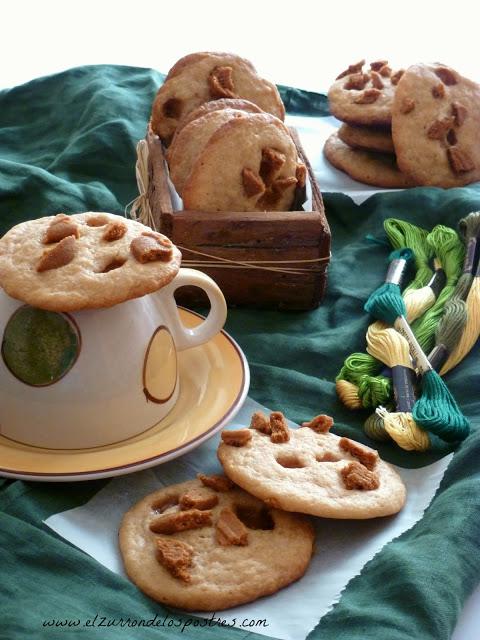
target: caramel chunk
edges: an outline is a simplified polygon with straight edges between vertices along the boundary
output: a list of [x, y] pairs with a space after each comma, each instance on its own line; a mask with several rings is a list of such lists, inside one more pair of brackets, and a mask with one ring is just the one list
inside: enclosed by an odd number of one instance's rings
[[166, 118], [171, 118], [176, 119], [180, 117], [182, 110], [183, 106], [181, 100], [177, 98], [169, 98], [164, 104], [162, 108], [163, 113]]
[[447, 148], [447, 154], [450, 165], [455, 174], [459, 174], [471, 171], [475, 168], [475, 165], [469, 154], [456, 146], [452, 146]]
[[431, 139], [438, 140], [443, 139], [444, 137], [453, 125], [453, 118], [449, 117], [439, 119], [433, 122], [427, 130], [427, 137]]
[[377, 451], [368, 450], [356, 442], [348, 438], [342, 437], [339, 442], [339, 447], [348, 452], [359, 460], [360, 463], [371, 471], [375, 466], [379, 458]]
[[338, 80], [348, 75], [354, 74], [360, 72], [365, 64], [365, 60], [363, 59], [357, 63], [351, 65], [344, 71], [337, 76], [336, 80]]
[[95, 215], [89, 217], [86, 222], [88, 226], [93, 227], [99, 227], [108, 224], [109, 220], [106, 216], [100, 215]]
[[251, 197], [262, 194], [265, 190], [265, 186], [261, 178], [254, 172], [250, 169], [245, 167], [242, 171], [242, 182], [245, 193], [247, 197]]
[[311, 421], [302, 423], [302, 427], [307, 427], [312, 429], [317, 433], [325, 433], [329, 432], [330, 428], [333, 426], [334, 422], [333, 418], [325, 414], [321, 414], [314, 417]]
[[273, 148], [268, 147], [263, 149], [262, 150], [262, 158], [259, 171], [259, 174], [266, 186], [270, 185], [286, 161], [286, 156], [281, 152]]
[[57, 214], [54, 218], [47, 229], [43, 239], [43, 244], [48, 244], [55, 243], [69, 236], [79, 237], [78, 225], [68, 216], [64, 214]]
[[284, 416], [282, 412], [277, 411], [270, 413], [270, 418], [271, 434], [270, 438], [272, 442], [277, 443], [283, 443], [288, 442], [290, 438], [289, 429]]
[[192, 566], [193, 548], [188, 544], [179, 540], [159, 538], [156, 540], [157, 548], [157, 559], [159, 563], [167, 569], [172, 576], [188, 583], [192, 580], [188, 569]]
[[171, 534], [186, 530], [201, 528], [212, 524], [212, 513], [208, 510], [191, 509], [187, 511], [181, 511], [169, 513], [154, 520], [150, 523], [150, 530], [155, 533], [166, 534]]
[[171, 508], [176, 506], [178, 503], [178, 496], [174, 495], [167, 495], [156, 501], [152, 504], [151, 508], [154, 513], [160, 514]]
[[274, 205], [280, 200], [283, 195], [283, 192], [292, 186], [296, 184], [297, 180], [295, 177], [291, 176], [292, 177], [278, 178], [274, 181], [257, 202], [257, 205], [264, 208], [265, 210]]
[[251, 440], [252, 436], [252, 432], [248, 429], [239, 429], [241, 430], [227, 431], [222, 431], [221, 438], [224, 443], [231, 446], [239, 447], [244, 446]]
[[135, 259], [142, 264], [153, 261], [169, 261], [172, 255], [172, 244], [170, 240], [154, 232], [144, 232], [130, 243], [130, 249]]
[[390, 77], [392, 73], [392, 69], [387, 65], [385, 65], [379, 69], [379, 72], [382, 77]]
[[301, 163], [297, 163], [295, 177], [296, 178], [298, 187], [302, 188], [304, 187], [306, 183], [307, 173], [307, 169], [305, 164]]
[[468, 114], [467, 109], [459, 102], [456, 101], [451, 104], [452, 113], [454, 120], [456, 126], [460, 127], [464, 122]]
[[211, 509], [218, 504], [218, 496], [205, 488], [202, 487], [197, 489], [191, 489], [181, 496], [179, 500], [179, 505], [181, 510], [195, 509], [202, 510], [200, 511]]
[[447, 67], [438, 67], [440, 68], [434, 69], [434, 73], [440, 78], [445, 85], [449, 86], [454, 85], [458, 83], [457, 77], [453, 70]]
[[248, 545], [248, 531], [244, 524], [239, 519], [233, 511], [228, 507], [224, 507], [220, 513], [219, 519], [216, 524], [216, 538], [218, 543], [222, 546], [227, 546], [231, 545], [244, 546]]
[[360, 73], [349, 75], [347, 80], [343, 86], [347, 90], [362, 90], [365, 86], [369, 80], [368, 74]]
[[388, 64], [388, 60], [377, 60], [379, 61], [375, 61], [370, 64], [370, 68], [374, 71], [378, 71], [384, 67]]
[[378, 474], [369, 470], [364, 466], [358, 462], [355, 461], [342, 468], [340, 472], [344, 482], [345, 487], [350, 490], [374, 490], [378, 488], [380, 483], [379, 482]]
[[42, 272], [53, 269], [59, 268], [68, 264], [72, 261], [75, 256], [76, 250], [76, 243], [75, 236], [71, 235], [65, 238], [64, 238], [53, 248], [44, 252], [37, 265], [36, 272]]
[[404, 97], [400, 106], [400, 112], [403, 114], [407, 114], [411, 112], [415, 107], [415, 103], [414, 99], [407, 97]]
[[228, 66], [220, 66], [213, 69], [209, 76], [208, 82], [210, 91], [210, 95], [212, 99], [227, 98], [235, 98], [234, 86], [232, 74], [232, 67]]
[[127, 227], [125, 223], [121, 222], [111, 222], [107, 225], [102, 238], [105, 241], [112, 242], [117, 240], [123, 237], [127, 231]]
[[228, 477], [220, 475], [214, 475], [208, 476], [204, 474], [199, 473], [197, 476], [204, 486], [205, 486], [219, 492], [226, 492], [230, 490], [234, 487], [234, 484]]
[[448, 144], [452, 146], [457, 144], [457, 137], [454, 129], [450, 129], [447, 134], [446, 136], [446, 140]]
[[270, 436], [271, 432], [271, 427], [269, 419], [262, 412], [258, 411], [252, 415], [250, 427], [259, 431]]
[[374, 88], [370, 89], [367, 89], [360, 94], [354, 99], [354, 103], [359, 104], [371, 104], [377, 101], [381, 94], [381, 90]]
[[443, 98], [445, 95], [445, 87], [443, 83], [439, 83], [432, 88], [432, 93], [433, 97], [439, 99], [439, 98]]
[[391, 82], [393, 85], [397, 85], [404, 73], [404, 71], [402, 68], [391, 75]]
[[384, 84], [381, 77], [379, 73], [375, 71], [372, 71], [370, 75], [371, 76], [371, 80], [373, 87], [377, 89], [381, 89], [384, 88]]

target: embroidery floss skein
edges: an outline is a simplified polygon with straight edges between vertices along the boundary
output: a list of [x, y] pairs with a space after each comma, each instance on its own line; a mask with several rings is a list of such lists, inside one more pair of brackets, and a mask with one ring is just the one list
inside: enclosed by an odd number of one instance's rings
[[[413, 407], [412, 414], [415, 421], [418, 425], [448, 441], [456, 441], [464, 439], [469, 434], [469, 423], [463, 415], [442, 379], [433, 369], [428, 361], [405, 318], [405, 306], [398, 285], [386, 289], [385, 284], [371, 294], [365, 305], [365, 310], [376, 318], [396, 328], [408, 341], [411, 355], [416, 358], [417, 366], [422, 377], [422, 394]], [[402, 271], [405, 267], [394, 259], [388, 272], [385, 283], [395, 284], [400, 281]]]
[[408, 341], [393, 328], [388, 328], [383, 323], [377, 322], [370, 326], [367, 335], [367, 351], [391, 368], [397, 408], [397, 412], [389, 413], [384, 407], [377, 409], [376, 413], [384, 422], [384, 429], [402, 449], [423, 451], [429, 448], [430, 440], [427, 433], [418, 427], [412, 416], [411, 410], [415, 403], [415, 398], [413, 381], [414, 375]]
[[474, 277], [474, 265], [477, 242], [477, 238], [480, 237], [480, 212], [472, 212], [466, 217], [460, 220], [458, 226], [460, 234], [464, 241], [466, 248], [466, 252], [463, 272], [458, 281], [453, 295], [463, 300], [466, 300]]

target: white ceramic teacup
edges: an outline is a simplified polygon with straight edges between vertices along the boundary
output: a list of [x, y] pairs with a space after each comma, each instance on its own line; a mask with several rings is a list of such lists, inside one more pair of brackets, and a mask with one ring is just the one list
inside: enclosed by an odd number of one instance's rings
[[[0, 333], [3, 337], [0, 364], [0, 434], [16, 441], [34, 446], [58, 449], [88, 448], [116, 443], [146, 431], [166, 416], [175, 404], [179, 393], [179, 382], [177, 368], [177, 351], [201, 345], [220, 331], [226, 319], [226, 304], [220, 289], [207, 275], [195, 270], [182, 268], [173, 280], [157, 292], [107, 308], [69, 313], [56, 313], [35, 309], [10, 297], [0, 288]], [[186, 285], [200, 286], [207, 293], [211, 306], [208, 317], [197, 328], [189, 329], [181, 323], [174, 295], [175, 289]]]

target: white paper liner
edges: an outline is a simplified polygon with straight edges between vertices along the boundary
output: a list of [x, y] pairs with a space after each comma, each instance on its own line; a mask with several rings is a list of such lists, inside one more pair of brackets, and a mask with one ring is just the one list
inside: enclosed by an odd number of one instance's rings
[[[349, 521], [314, 518], [316, 533], [316, 551], [304, 578], [271, 596], [216, 614], [229, 622], [236, 618], [236, 626], [241, 626], [245, 619], [266, 620], [268, 626], [260, 626], [250, 629], [257, 633], [287, 640], [303, 640], [338, 600], [345, 586], [385, 544], [413, 526], [422, 516], [433, 497], [453, 454], [450, 454], [437, 462], [421, 469], [397, 469], [406, 484], [408, 497], [404, 509], [396, 516], [371, 520]], [[220, 467], [215, 454], [219, 439], [217, 435], [194, 451], [175, 460], [152, 469], [113, 479], [85, 505], [50, 517], [44, 522], [55, 532], [84, 551], [113, 572], [124, 575], [117, 539], [119, 525], [124, 512], [145, 495], [161, 487], [191, 479], [200, 471], [207, 473], [220, 472]], [[257, 410], [270, 411], [247, 397], [246, 402], [229, 427], [248, 426], [252, 412]], [[208, 619], [211, 614], [197, 614]]]

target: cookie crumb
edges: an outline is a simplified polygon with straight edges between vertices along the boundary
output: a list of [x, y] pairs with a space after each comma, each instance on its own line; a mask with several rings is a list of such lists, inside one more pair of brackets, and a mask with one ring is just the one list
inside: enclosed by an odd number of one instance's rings
[[371, 89], [367, 89], [357, 96], [353, 101], [354, 103], [359, 104], [371, 104], [377, 101], [381, 94], [381, 90], [373, 88]]
[[380, 483], [377, 473], [368, 470], [365, 466], [358, 462], [350, 462], [347, 466], [342, 468], [340, 472], [344, 482], [345, 487], [349, 490], [374, 490], [378, 488]]
[[271, 434], [270, 438], [273, 443], [284, 443], [289, 441], [290, 437], [289, 428], [285, 419], [284, 414], [278, 411], [270, 413], [270, 418]]
[[265, 186], [261, 178], [253, 171], [247, 167], [244, 167], [242, 171], [242, 182], [245, 194], [248, 198], [258, 195], [262, 194], [265, 190]]
[[474, 169], [475, 165], [469, 154], [456, 146], [452, 146], [447, 148], [447, 154], [450, 165], [454, 173], [458, 174], [468, 172]]
[[78, 239], [79, 233], [78, 225], [72, 221], [70, 217], [62, 213], [56, 215], [51, 222], [45, 233], [43, 240], [43, 244], [50, 244], [58, 242], [71, 235]]
[[336, 80], [338, 80], [348, 75], [354, 74], [360, 72], [362, 69], [365, 63], [365, 59], [363, 59], [357, 63], [350, 65], [349, 66], [346, 70], [340, 73], [336, 78]]
[[248, 545], [248, 533], [247, 529], [232, 510], [231, 508], [225, 506], [220, 513], [220, 516], [216, 524], [216, 538], [218, 543], [222, 546], [227, 546], [231, 545], [244, 546]]
[[378, 451], [369, 450], [349, 438], [342, 437], [339, 442], [339, 447], [358, 459], [363, 466], [370, 470], [374, 468], [379, 458]]
[[167, 534], [171, 534], [186, 530], [196, 529], [212, 525], [212, 514], [210, 510], [202, 511], [198, 509], [189, 509], [191, 510], [171, 513], [164, 515], [152, 521], [149, 528], [154, 533]]
[[270, 435], [272, 431], [269, 419], [265, 415], [263, 412], [258, 411], [253, 414], [251, 419], [250, 428], [257, 430], [267, 435]]
[[202, 487], [197, 489], [191, 489], [181, 496], [179, 500], [179, 506], [182, 511], [191, 509], [206, 510], [212, 509], [214, 507], [218, 504], [218, 496], [205, 488]]
[[333, 425], [334, 421], [332, 417], [324, 414], [321, 414], [316, 416], [310, 421], [302, 423], [302, 427], [306, 427], [310, 428], [317, 433], [327, 433]]
[[462, 104], [456, 101], [451, 104], [452, 113], [454, 120], [456, 126], [460, 127], [464, 122], [468, 114], [467, 110]]
[[76, 240], [74, 235], [71, 235], [64, 238], [52, 249], [45, 251], [39, 261], [36, 268], [37, 272], [42, 272], [53, 269], [57, 269], [70, 263], [74, 259], [76, 252]]
[[187, 570], [192, 566], [193, 548], [188, 544], [179, 540], [158, 538], [156, 541], [157, 547], [157, 559], [159, 563], [167, 569], [172, 576], [188, 583], [192, 580], [190, 574]]
[[112, 242], [122, 238], [127, 231], [127, 226], [122, 222], [111, 222], [107, 225], [102, 238], [105, 241]]
[[226, 430], [221, 433], [221, 438], [224, 443], [231, 446], [240, 447], [244, 446], [251, 440], [252, 436], [252, 432], [248, 429], [241, 429], [239, 430], [230, 431]]
[[228, 98], [235, 98], [237, 97], [234, 91], [234, 86], [232, 74], [232, 66], [220, 66], [214, 68], [209, 75], [208, 82], [211, 99]]
[[148, 232], [144, 232], [139, 236], [133, 239], [130, 245], [130, 249], [135, 259], [139, 262], [143, 264], [154, 261], [161, 261], [168, 262], [172, 255], [173, 250], [171, 241], [161, 235]]
[[226, 492], [230, 490], [235, 486], [233, 482], [227, 477], [222, 475], [212, 475], [208, 476], [204, 474], [200, 473], [196, 476], [202, 483], [205, 486], [219, 492]]

